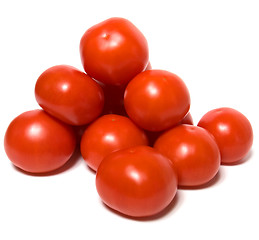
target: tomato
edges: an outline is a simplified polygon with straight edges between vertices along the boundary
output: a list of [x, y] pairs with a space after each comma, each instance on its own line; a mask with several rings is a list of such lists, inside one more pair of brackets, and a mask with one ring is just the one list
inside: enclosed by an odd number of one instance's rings
[[97, 171], [96, 180], [96, 188], [103, 202], [111, 208], [121, 213], [131, 216], [136, 217], [151, 216], [161, 211], [171, 202], [175, 195], [177, 190], [177, 175], [169, 159], [168, 159], [152, 148], [147, 146], [138, 146], [115, 152], [107, 156], [101, 163]]
[[31, 110], [23, 113], [14, 119], [9, 125], [5, 134], [4, 142], [5, 150], [7, 155], [14, 165], [28, 172], [35, 173], [40, 173], [52, 171], [60, 167], [66, 163], [74, 152], [76, 144], [76, 140], [74, 132], [71, 127], [54, 118], [42, 110]]
[[147, 42], [142, 33], [128, 20], [121, 18], [110, 18], [89, 28], [84, 34], [80, 43], [80, 51], [82, 63], [85, 70], [88, 74], [97, 80], [106, 84], [117, 85], [125, 85], [136, 75], [144, 70], [148, 64], [149, 54]]
[[104, 97], [102, 88], [92, 79], [89, 76], [73, 67], [65, 65], [59, 65], [50, 68], [43, 72], [38, 79], [35, 86], [35, 95], [37, 101], [42, 108], [50, 114], [66, 123], [73, 125], [85, 125], [96, 119], [101, 114], [104, 103]]
[[131, 80], [126, 88], [124, 96], [124, 104], [127, 113], [132, 120], [141, 127], [150, 131], [160, 131], [172, 127], [182, 120], [189, 110], [190, 106], [190, 98], [188, 90], [183, 81], [176, 75], [167, 71], [161, 70], [149, 70], [141, 73]]
[[223, 107], [224, 108], [218, 108], [210, 111], [203, 116], [197, 125], [206, 129], [213, 135], [219, 147], [221, 155], [221, 162], [224, 164], [231, 164], [236, 163], [243, 159], [249, 151], [252, 145], [253, 141], [253, 132], [252, 127], [248, 119], [241, 113], [235, 109]]
[[110, 115], [105, 115], [99, 118], [89, 126], [83, 134], [80, 146], [82, 156], [90, 168], [96, 171], [103, 158], [112, 152], [125, 148], [140, 145], [147, 145], [148, 141], [144, 131], [137, 127], [130, 119], [126, 117], [113, 114], [108, 114]]
[[215, 176], [219, 169], [220, 163], [220, 155], [218, 147], [215, 141], [208, 131], [202, 128], [196, 126], [188, 125], [183, 124], [169, 130], [162, 134], [157, 140], [154, 145], [155, 150], [156, 149], [171, 160], [177, 172], [179, 185], [185, 187], [197, 186], [202, 185], [208, 182]]

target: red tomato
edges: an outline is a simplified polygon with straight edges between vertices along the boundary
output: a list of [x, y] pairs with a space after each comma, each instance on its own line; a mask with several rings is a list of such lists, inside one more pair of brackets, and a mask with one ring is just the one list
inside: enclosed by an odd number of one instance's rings
[[28, 172], [35, 173], [40, 173], [52, 171], [60, 167], [66, 163], [74, 152], [76, 144], [76, 140], [74, 132], [71, 127], [50, 116], [42, 110], [31, 110], [33, 111], [24, 112], [13, 120], [10, 124], [6, 132], [4, 142], [5, 150], [7, 155], [14, 165]]
[[175, 195], [177, 190], [177, 178], [176, 173], [169, 159], [168, 159], [159, 153], [153, 148], [145, 146], [139, 146], [118, 151], [108, 155], [100, 165], [97, 171], [96, 180], [96, 187], [99, 195], [104, 203], [113, 209], [127, 215], [135, 217], [151, 216], [161, 211], [171, 202]]
[[83, 134], [80, 147], [81, 147], [81, 153], [84, 159], [90, 168], [96, 171], [103, 158], [112, 152], [122, 149], [134, 146], [141, 145], [147, 145], [148, 143], [147, 138], [143, 130], [139, 129], [130, 119], [126, 117], [113, 114], [108, 114], [110, 115], [105, 115], [99, 118], [89, 126]]
[[180, 186], [190, 187], [191, 186], [198, 186], [204, 184], [208, 182], [215, 176], [219, 169], [220, 163], [220, 155], [218, 147], [215, 141], [211, 135], [207, 131], [202, 128], [196, 126], [188, 125], [180, 125], [175, 127], [161, 135], [154, 144], [154, 148], [170, 159], [175, 167], [178, 174], [178, 181]]
[[189, 110], [190, 106], [190, 98], [188, 90], [183, 81], [175, 74], [161, 70], [148, 70], [139, 74], [133, 79], [130, 82], [125, 90], [124, 101], [125, 108], [127, 113], [132, 120], [141, 127], [150, 131], [160, 131], [172, 127], [182, 120]]
[[84, 125], [96, 119], [101, 114], [104, 103], [104, 98], [102, 88], [92, 79], [89, 76], [73, 67], [64, 65], [60, 65], [49, 68], [41, 74], [36, 83], [35, 88], [35, 95], [37, 101], [42, 108], [50, 114], [66, 123], [73, 125]]
[[241, 113], [234, 109], [228, 108], [219, 108], [210, 111], [203, 116], [197, 125], [209, 131], [214, 137], [219, 147], [221, 155], [221, 163], [226, 164], [236, 163], [240, 160], [244, 158], [249, 151], [252, 145], [253, 141], [253, 132], [252, 127], [248, 119]]
[[148, 63], [149, 55], [147, 41], [141, 32], [128, 20], [121, 18], [111, 18], [93, 26], [86, 31], [81, 40], [80, 45], [80, 50], [81, 58], [85, 71], [94, 78], [106, 84], [117, 85], [125, 85], [136, 75], [144, 70]]

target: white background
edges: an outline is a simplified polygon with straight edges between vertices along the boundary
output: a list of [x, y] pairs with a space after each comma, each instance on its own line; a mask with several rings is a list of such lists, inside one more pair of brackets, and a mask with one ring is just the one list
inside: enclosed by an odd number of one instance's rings
[[[94, 0], [74, 1], [40, 1], [0, 1], [0, 100], [1, 107], [0, 128], [1, 143], [0, 152], [0, 239], [50, 240], [55, 239], [177, 239], [259, 239], [259, 205], [258, 189], [259, 179], [258, 130], [259, 115], [258, 111], [259, 49], [259, 2], [246, 0], [242, 1], [150, 1], [100, 1]], [[24, 111], [39, 108], [34, 97], [34, 85], [39, 75], [49, 67], [59, 64], [68, 64], [83, 70], [79, 54], [79, 42], [86, 29], [99, 22], [113, 16], [124, 17], [133, 22], [144, 34], [149, 42], [150, 60], [153, 68], [163, 69], [176, 73], [185, 81], [190, 91], [192, 101], [191, 111], [195, 124], [208, 111], [214, 108], [225, 106], [235, 108], [247, 116], [254, 128], [254, 143], [251, 151], [243, 164], [232, 166], [222, 166], [215, 182], [207, 188], [192, 190], [179, 190], [175, 200], [166, 211], [155, 218], [135, 220], [118, 215], [105, 207], [101, 202], [95, 188], [95, 175], [87, 167], [80, 155], [76, 154], [69, 164], [57, 174], [48, 176], [33, 176], [25, 174], [15, 169], [5, 154], [3, 144], [5, 130], [12, 119]]]

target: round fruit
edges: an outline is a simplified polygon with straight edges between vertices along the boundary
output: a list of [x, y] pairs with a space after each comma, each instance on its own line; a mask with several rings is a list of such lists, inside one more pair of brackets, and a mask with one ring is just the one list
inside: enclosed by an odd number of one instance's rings
[[253, 132], [252, 127], [248, 119], [241, 113], [234, 109], [225, 107], [212, 110], [205, 114], [201, 119], [197, 125], [204, 128], [210, 132], [214, 137], [219, 147], [221, 155], [221, 162], [224, 164], [231, 164], [236, 163], [240, 160], [244, 158], [249, 151], [252, 145], [253, 141]]
[[7, 155], [14, 165], [28, 172], [35, 173], [40, 173], [52, 171], [60, 167], [66, 163], [74, 152], [76, 144], [76, 138], [74, 132], [71, 127], [58, 120], [41, 110], [31, 110], [33, 111], [24, 112], [13, 120], [8, 127], [5, 136], [4, 142], [5, 150]]
[[110, 18], [89, 28], [84, 34], [80, 43], [80, 53], [83, 66], [87, 74], [88, 74], [97, 80], [107, 84], [120, 86], [125, 85], [136, 75], [144, 70], [148, 64], [149, 55], [147, 41], [141, 32], [128, 20], [121, 18]]
[[204, 184], [208, 182], [215, 176], [219, 169], [220, 163], [220, 155], [218, 147], [215, 141], [208, 131], [202, 128], [196, 126], [188, 125], [180, 125], [176, 127], [169, 130], [160, 136], [154, 144], [154, 148], [170, 159], [176, 169], [178, 176], [178, 181], [179, 185], [184, 187], [197, 186]]
[[38, 79], [35, 86], [35, 92], [36, 100], [43, 109], [50, 114], [66, 123], [73, 125], [85, 125], [96, 119], [101, 114], [104, 103], [104, 96], [102, 88], [92, 79], [89, 76], [73, 67], [65, 65], [59, 65], [50, 68], [43, 72]]
[[168, 159], [152, 148], [147, 146], [138, 146], [115, 152], [107, 156], [102, 162], [97, 170], [96, 181], [96, 187], [99, 195], [104, 203], [113, 209], [127, 215], [135, 217], [151, 216], [163, 210], [171, 202], [175, 195], [177, 190], [177, 178], [176, 173], [169, 159]]
[[190, 107], [190, 98], [188, 90], [183, 81], [175, 74], [161, 70], [148, 70], [139, 74], [133, 79], [131, 80], [126, 88], [124, 96], [124, 103], [126, 111], [129, 116], [136, 124], [145, 129], [151, 131], [159, 131], [164, 130], [173, 126], [180, 122], [188, 112]]

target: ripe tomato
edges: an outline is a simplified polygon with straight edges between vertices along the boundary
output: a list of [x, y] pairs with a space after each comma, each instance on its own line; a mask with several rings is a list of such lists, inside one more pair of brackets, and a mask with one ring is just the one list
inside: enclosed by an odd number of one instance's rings
[[105, 115], [99, 118], [88, 127], [84, 133], [82, 137], [80, 146], [82, 155], [89, 167], [96, 171], [99, 165], [103, 158], [112, 152], [122, 149], [134, 146], [141, 145], [147, 145], [148, 141], [146, 136], [143, 130], [139, 129], [130, 119], [126, 117], [113, 114], [108, 114], [110, 115]]
[[197, 125], [204, 128], [210, 132], [214, 137], [219, 147], [221, 155], [221, 163], [226, 164], [236, 163], [240, 160], [244, 158], [249, 151], [252, 145], [253, 141], [253, 132], [252, 127], [248, 119], [241, 113], [234, 109], [225, 107], [212, 110], [205, 114], [201, 119]]
[[177, 190], [177, 175], [169, 159], [168, 159], [152, 148], [147, 146], [138, 146], [115, 152], [107, 156], [102, 162], [97, 170], [96, 181], [96, 188], [103, 202], [110, 207], [124, 214], [135, 217], [140, 217], [154, 215], [162, 210], [171, 202], [175, 195]]
[[28, 172], [37, 173], [49, 172], [58, 168], [65, 164], [69, 159], [74, 151], [76, 144], [76, 140], [74, 132], [71, 127], [56, 119], [46, 113], [42, 110], [31, 110], [33, 111], [24, 112], [13, 120], [10, 124], [6, 132], [4, 142], [5, 150], [7, 155], [14, 165]]
[[96, 119], [101, 114], [104, 103], [104, 97], [102, 89], [96, 82], [87, 75], [73, 67], [65, 65], [59, 65], [50, 68], [43, 72], [38, 79], [35, 86], [35, 95], [37, 101], [42, 108], [50, 114], [66, 123], [73, 125], [84, 125]]
[[182, 120], [189, 110], [190, 106], [190, 98], [188, 90], [183, 81], [175, 74], [161, 70], [149, 70], [141, 73], [131, 80], [125, 90], [124, 101], [125, 108], [127, 113], [132, 120], [141, 127], [150, 131], [160, 131], [172, 127]]
[[148, 63], [149, 55], [147, 41], [141, 32], [128, 20], [121, 18], [111, 18], [93, 26], [86, 31], [83, 36], [80, 43], [80, 50], [81, 58], [85, 71], [94, 78], [106, 84], [117, 85], [125, 85], [136, 75], [144, 70]]
[[188, 125], [180, 125], [176, 127], [169, 130], [160, 136], [154, 144], [154, 148], [170, 159], [175, 167], [178, 174], [178, 181], [180, 186], [190, 187], [191, 186], [198, 186], [204, 184], [208, 182], [215, 176], [219, 169], [220, 163], [220, 155], [218, 147], [215, 141], [208, 131], [202, 128], [196, 126]]

